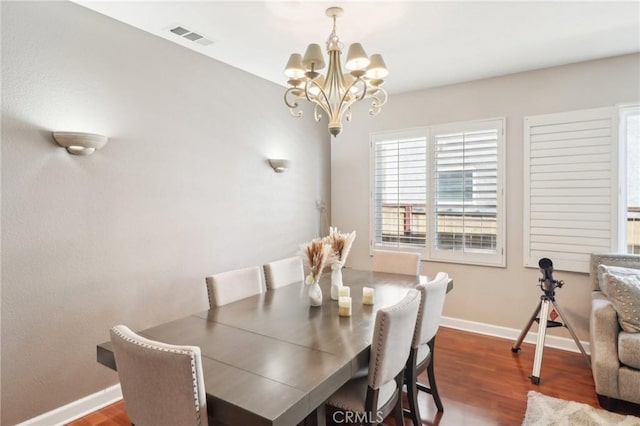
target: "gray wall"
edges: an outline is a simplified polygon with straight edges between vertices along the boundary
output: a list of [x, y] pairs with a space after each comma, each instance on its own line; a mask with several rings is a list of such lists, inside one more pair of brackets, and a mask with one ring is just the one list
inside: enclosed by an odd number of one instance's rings
[[[640, 102], [640, 55], [635, 54], [518, 74], [392, 96], [380, 115], [374, 118], [367, 117], [364, 104], [354, 111], [354, 121], [346, 125], [340, 140], [332, 145], [331, 162], [332, 197], [332, 224], [342, 229], [357, 230], [358, 237], [347, 262], [352, 267], [365, 268], [370, 267], [368, 215], [369, 195], [369, 132], [506, 116], [507, 121], [506, 188], [506, 269], [445, 263], [423, 262], [422, 272], [433, 276], [439, 271], [446, 271], [454, 278], [455, 288], [447, 298], [444, 315], [455, 318], [506, 327], [520, 330], [530, 317], [542, 293], [537, 285], [539, 270], [523, 267], [523, 120], [524, 116], [614, 105], [621, 102]], [[581, 340], [588, 340], [588, 315], [590, 308], [591, 282], [586, 274], [556, 272], [553, 277], [565, 280], [566, 284], [557, 294], [557, 299]], [[569, 337], [565, 330], [551, 330], [552, 334]]]
[[[207, 308], [204, 278], [207, 274], [257, 264], [297, 253], [299, 243], [318, 235], [321, 222], [315, 199], [329, 200], [330, 143], [325, 125], [314, 123], [308, 111], [304, 118], [292, 118], [282, 101], [283, 88], [68, 2], [2, 2], [2, 424], [15, 424], [117, 383], [117, 374], [95, 363], [95, 345], [108, 339], [108, 328], [122, 322], [138, 330]], [[75, 130], [107, 134], [111, 140], [102, 150], [88, 157], [72, 156], [53, 142], [52, 130]], [[270, 156], [292, 159], [290, 171], [276, 175], [265, 160]]]

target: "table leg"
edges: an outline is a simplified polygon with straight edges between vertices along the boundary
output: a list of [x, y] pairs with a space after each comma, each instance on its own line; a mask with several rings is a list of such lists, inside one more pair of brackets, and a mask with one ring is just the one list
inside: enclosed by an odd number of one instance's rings
[[304, 420], [299, 426], [320, 426], [325, 425], [325, 405], [323, 404], [317, 408], [307, 416]]

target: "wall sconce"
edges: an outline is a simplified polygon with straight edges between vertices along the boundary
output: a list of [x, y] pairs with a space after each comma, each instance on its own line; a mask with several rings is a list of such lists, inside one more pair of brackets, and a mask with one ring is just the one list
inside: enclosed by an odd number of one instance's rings
[[90, 155], [96, 150], [98, 150], [104, 146], [108, 140], [106, 136], [94, 134], [77, 132], [53, 132], [53, 137], [59, 145], [65, 147], [70, 154], [77, 155]]
[[290, 165], [290, 161], [285, 159], [269, 159], [269, 163], [276, 173], [282, 173], [288, 169]]

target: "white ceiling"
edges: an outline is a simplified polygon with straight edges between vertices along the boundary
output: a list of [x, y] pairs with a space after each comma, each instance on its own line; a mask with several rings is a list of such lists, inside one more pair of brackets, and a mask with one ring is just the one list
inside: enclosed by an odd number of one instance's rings
[[[391, 93], [402, 92], [640, 51], [640, 1], [561, 2], [513, 1], [505, 2], [331, 1], [192, 1], [95, 1], [77, 0], [76, 3], [281, 85], [287, 81], [282, 71], [291, 52], [303, 53], [308, 43], [324, 44], [331, 30], [331, 20], [324, 14], [327, 7], [336, 5], [344, 8], [345, 14], [337, 21], [337, 34], [346, 46], [353, 42], [361, 42], [369, 54], [382, 53], [390, 72], [384, 87]], [[178, 24], [215, 41], [207, 47], [179, 37], [168, 30]]]

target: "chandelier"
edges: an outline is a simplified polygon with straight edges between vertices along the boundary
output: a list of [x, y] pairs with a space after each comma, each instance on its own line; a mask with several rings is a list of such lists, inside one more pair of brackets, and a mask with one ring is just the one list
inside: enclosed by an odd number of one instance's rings
[[376, 115], [387, 101], [387, 92], [381, 87], [388, 72], [381, 54], [372, 54], [369, 58], [360, 43], [354, 43], [349, 46], [345, 66], [349, 73], [343, 73], [340, 60], [343, 45], [336, 34], [336, 18], [342, 15], [343, 9], [339, 7], [331, 7], [326, 10], [326, 15], [333, 19], [333, 29], [326, 43], [329, 65], [325, 76], [319, 73], [325, 66], [320, 46], [316, 44], [309, 44], [303, 56], [297, 53], [291, 54], [285, 69], [289, 87], [284, 96], [284, 100], [292, 115], [299, 117], [304, 113], [298, 109], [298, 101], [304, 98], [314, 104], [314, 119], [319, 122], [322, 117], [321, 110], [328, 115], [328, 132], [335, 137], [341, 132], [343, 116], [349, 122], [351, 118], [351, 105], [366, 98], [371, 99], [370, 115]]

